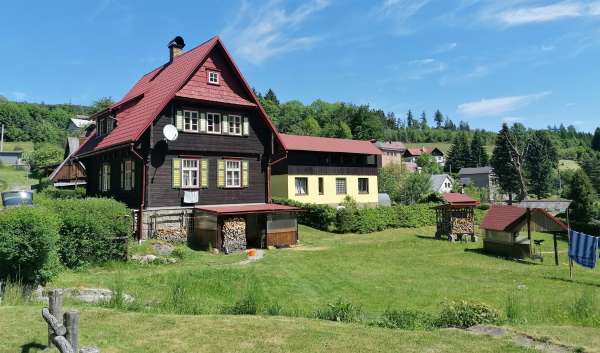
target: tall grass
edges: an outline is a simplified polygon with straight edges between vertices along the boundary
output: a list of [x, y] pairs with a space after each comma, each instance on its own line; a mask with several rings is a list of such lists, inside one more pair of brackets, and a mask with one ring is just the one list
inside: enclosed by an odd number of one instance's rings
[[24, 304], [29, 301], [29, 297], [28, 292], [20, 281], [14, 281], [8, 280], [4, 283], [0, 282], [0, 295], [1, 299], [0, 304], [7, 306], [13, 306], [20, 305]]
[[590, 289], [585, 289], [582, 293], [573, 303], [569, 308], [569, 315], [574, 322], [585, 324], [600, 325], [600, 307], [596, 292]]

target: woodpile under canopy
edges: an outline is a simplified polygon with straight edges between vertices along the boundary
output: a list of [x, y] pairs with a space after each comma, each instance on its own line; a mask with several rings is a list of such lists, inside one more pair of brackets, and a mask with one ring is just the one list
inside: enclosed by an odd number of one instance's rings
[[436, 223], [437, 227], [436, 234], [436, 238], [440, 238], [445, 237], [449, 240], [456, 240], [456, 239], [470, 236], [473, 242], [475, 238], [474, 209], [480, 202], [466, 195], [458, 193], [444, 193], [442, 196], [445, 202], [441, 205], [434, 207], [436, 211]]
[[245, 250], [247, 246], [246, 237], [246, 222], [244, 218], [238, 217], [228, 218], [223, 221], [222, 231], [223, 239], [223, 248], [226, 254], [228, 253]]

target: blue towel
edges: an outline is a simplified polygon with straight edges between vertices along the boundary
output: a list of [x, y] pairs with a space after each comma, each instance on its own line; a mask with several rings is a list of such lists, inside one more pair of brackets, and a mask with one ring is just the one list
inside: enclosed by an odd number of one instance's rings
[[596, 237], [577, 232], [571, 230], [569, 240], [569, 257], [579, 265], [593, 269], [596, 265], [597, 254], [598, 250], [598, 237]]

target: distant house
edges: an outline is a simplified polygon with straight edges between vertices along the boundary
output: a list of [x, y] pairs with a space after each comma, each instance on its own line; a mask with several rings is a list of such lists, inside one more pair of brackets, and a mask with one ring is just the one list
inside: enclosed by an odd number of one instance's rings
[[23, 164], [22, 157], [23, 152], [21, 151], [9, 151], [11, 152], [3, 151], [5, 152], [0, 152], [0, 165], [7, 166], [19, 166]]
[[453, 179], [447, 174], [435, 174], [430, 177], [432, 188], [432, 192], [441, 193], [451, 193], [453, 186]]
[[416, 163], [418, 157], [424, 154], [428, 154], [433, 156], [438, 165], [443, 166], [445, 165], [445, 155], [441, 150], [436, 147], [431, 148], [427, 147], [422, 147], [420, 148], [412, 148], [406, 149], [403, 156], [405, 161], [411, 163]]
[[377, 175], [381, 162], [381, 151], [370, 142], [356, 140], [279, 134], [281, 140], [287, 151], [287, 157], [273, 164], [272, 175], [272, 188], [273, 196], [291, 199], [305, 203], [327, 204], [334, 206], [341, 204], [346, 196], [352, 196], [361, 206], [378, 206], [378, 186]]
[[406, 150], [406, 146], [401, 142], [396, 141], [390, 142], [377, 141], [375, 143], [376, 147], [382, 151], [382, 166], [384, 167], [392, 163], [402, 164], [403, 160], [403, 157]]
[[84, 115], [76, 115], [75, 117], [70, 119], [69, 125], [67, 129], [70, 135], [75, 134], [82, 133], [80, 134], [85, 135], [85, 130], [89, 127], [95, 123], [95, 121], [94, 120], [90, 120], [88, 116]]
[[492, 167], [488, 167], [466, 168], [461, 168], [458, 174], [462, 185], [472, 185], [478, 187], [488, 188], [494, 184], [493, 177], [494, 176]]
[[64, 159], [52, 172], [49, 177], [49, 179], [55, 187], [70, 188], [78, 186], [86, 186], [86, 174], [84, 165], [79, 161], [72, 158], [74, 153], [79, 149], [80, 143], [83, 140], [78, 137], [68, 137], [65, 147], [65, 155]]

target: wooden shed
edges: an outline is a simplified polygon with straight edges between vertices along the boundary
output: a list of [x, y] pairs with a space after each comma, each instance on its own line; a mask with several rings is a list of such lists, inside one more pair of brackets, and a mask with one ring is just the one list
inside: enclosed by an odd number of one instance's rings
[[[554, 239], [555, 247], [555, 259], [557, 255], [556, 248], [556, 233], [568, 232], [568, 228], [564, 223], [543, 209], [539, 208], [525, 208], [516, 206], [504, 205], [498, 205], [490, 208], [483, 220], [480, 226], [483, 233], [483, 240], [484, 250], [489, 253], [518, 259], [522, 259], [532, 257], [533, 253], [531, 233], [534, 228], [538, 231], [552, 233], [555, 235]], [[525, 227], [526, 234], [521, 234]]]
[[268, 246], [286, 246], [295, 245], [298, 240], [298, 233], [296, 215], [301, 209], [284, 205], [263, 203], [263, 204], [222, 205], [210, 206], [196, 206], [193, 213], [193, 231], [189, 239], [190, 246], [203, 249], [212, 248], [228, 253], [243, 250], [247, 248], [264, 248]]
[[465, 240], [469, 237], [471, 241], [476, 241], [474, 218], [474, 208], [479, 205], [479, 201], [460, 193], [442, 193], [444, 204], [434, 207], [436, 211], [436, 222], [437, 228], [435, 237], [439, 239], [444, 237], [453, 242], [458, 239]]

